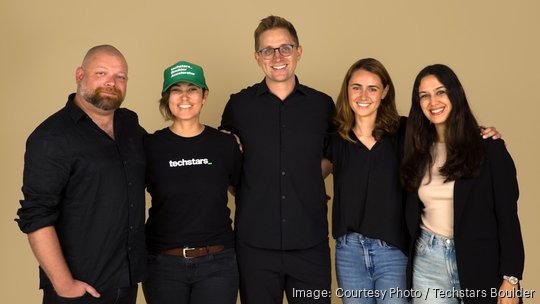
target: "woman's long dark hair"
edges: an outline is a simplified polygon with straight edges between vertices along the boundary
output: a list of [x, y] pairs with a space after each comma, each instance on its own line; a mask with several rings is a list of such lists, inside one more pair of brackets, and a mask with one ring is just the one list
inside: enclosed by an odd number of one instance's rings
[[472, 177], [477, 175], [484, 160], [484, 152], [479, 126], [470, 108], [463, 88], [457, 76], [447, 65], [436, 64], [425, 67], [418, 75], [415, 80], [412, 93], [412, 102], [407, 124], [404, 145], [404, 158], [402, 163], [401, 178], [402, 183], [407, 190], [413, 190], [418, 188], [426, 172], [433, 164], [433, 159], [431, 153], [431, 147], [437, 139], [435, 127], [424, 115], [420, 105], [419, 88], [421, 80], [426, 76], [433, 75], [445, 86], [452, 108], [446, 123], [445, 134], [445, 140], [447, 152], [447, 160], [439, 172], [449, 181]]

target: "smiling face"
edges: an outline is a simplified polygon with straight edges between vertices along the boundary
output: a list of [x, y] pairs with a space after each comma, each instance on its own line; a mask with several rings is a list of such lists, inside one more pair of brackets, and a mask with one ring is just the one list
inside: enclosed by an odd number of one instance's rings
[[203, 94], [203, 89], [193, 84], [184, 82], [174, 84], [170, 89], [169, 102], [169, 108], [174, 120], [194, 120], [198, 121], [202, 107], [206, 101], [208, 93], [207, 89]]
[[376, 118], [377, 112], [383, 98], [385, 98], [389, 88], [383, 86], [382, 82], [379, 76], [363, 69], [359, 69], [352, 74], [348, 86], [348, 94], [349, 104], [355, 115], [356, 120], [368, 117]]
[[118, 56], [112, 55], [105, 52], [98, 52], [86, 61], [83, 65], [76, 70], [76, 80], [78, 87], [78, 94], [84, 100], [100, 110], [110, 111], [119, 108], [125, 97], [127, 86], [127, 64], [123, 58]]
[[452, 110], [452, 103], [448, 96], [447, 88], [433, 75], [426, 75], [420, 82], [418, 90], [418, 95], [420, 106], [425, 116], [430, 122], [434, 124], [438, 131], [439, 135], [444, 134], [441, 130], [444, 130], [446, 122]]
[[263, 32], [259, 37], [259, 42], [258, 44], [260, 49], [271, 48], [278, 48], [285, 45], [294, 45], [292, 52], [290, 56], [284, 57], [277, 49], [271, 58], [265, 59], [257, 50], [255, 53], [255, 58], [266, 76], [266, 82], [270, 85], [285, 82], [294, 82], [296, 78], [294, 78], [296, 66], [301, 57], [302, 50], [301, 46], [296, 45], [288, 30], [281, 28], [275, 28]]

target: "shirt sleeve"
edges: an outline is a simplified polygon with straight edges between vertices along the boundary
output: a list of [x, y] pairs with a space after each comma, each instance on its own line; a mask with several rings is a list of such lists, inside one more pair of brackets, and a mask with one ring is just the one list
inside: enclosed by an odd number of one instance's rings
[[70, 171], [69, 161], [64, 153], [62, 141], [65, 140], [60, 136], [49, 133], [48, 131], [35, 131], [29, 138], [26, 144], [26, 148], [22, 191], [24, 195], [24, 199], [20, 201], [21, 207], [16, 214], [20, 217], [17, 220], [21, 232], [29, 233], [44, 227], [53, 225], [60, 215], [59, 206], [64, 188], [69, 179]]
[[334, 121], [334, 118], [336, 114], [336, 110], [335, 105], [331, 98], [329, 98], [329, 105], [328, 116], [327, 121], [328, 119], [328, 125], [324, 140], [324, 142], [323, 157], [333, 162], [332, 157], [333, 135], [337, 130], [337, 128]]
[[217, 128], [220, 130], [226, 130], [231, 132], [235, 134], [238, 134], [238, 130], [234, 123], [234, 102], [233, 95], [231, 95], [231, 97], [227, 103], [225, 107], [223, 112], [220, 126]]
[[336, 144], [336, 140], [335, 136], [337, 135], [327, 135], [325, 138], [325, 148], [323, 153], [323, 157], [329, 160], [329, 161], [333, 163], [334, 162], [333, 157], [334, 153], [333, 150]]
[[499, 272], [501, 276], [506, 275], [511, 275], [521, 279], [524, 265], [524, 250], [517, 210], [517, 204], [519, 192], [515, 165], [502, 140], [497, 140], [490, 143], [493, 149], [489, 155], [493, 186], [494, 191], [493, 196], [495, 200], [495, 210], [497, 219], [500, 247], [500, 259]]
[[232, 162], [232, 166], [231, 171], [229, 184], [234, 187], [237, 187], [240, 181], [241, 170], [242, 164], [242, 153], [241, 153], [238, 145], [235, 138], [233, 137], [232, 157], [231, 158]]

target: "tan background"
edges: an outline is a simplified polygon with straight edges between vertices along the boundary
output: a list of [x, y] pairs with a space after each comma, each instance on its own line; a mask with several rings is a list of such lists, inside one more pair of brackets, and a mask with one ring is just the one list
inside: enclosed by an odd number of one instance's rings
[[[68, 94], [75, 90], [74, 71], [89, 47], [107, 42], [116, 46], [126, 55], [130, 68], [127, 100], [123, 105], [138, 112], [143, 126], [150, 132], [165, 126], [157, 110], [163, 68], [181, 59], [190, 60], [205, 67], [211, 95], [202, 116], [204, 122], [212, 126], [218, 126], [222, 110], [230, 94], [262, 79], [262, 74], [253, 58], [253, 31], [261, 18], [273, 14], [284, 16], [296, 26], [304, 52], [297, 71], [301, 82], [325, 92], [335, 98], [343, 76], [350, 65], [359, 58], [375, 56], [385, 64], [396, 84], [398, 108], [403, 116], [408, 113], [412, 83], [417, 72], [427, 64], [444, 63], [452, 67], [461, 79], [477, 117], [483, 124], [496, 126], [502, 133], [517, 166], [521, 192], [519, 208], [526, 249], [526, 268], [523, 287], [538, 290], [540, 286], [540, 247], [537, 243], [540, 228], [538, 200], [540, 193], [537, 180], [540, 169], [536, 155], [540, 146], [538, 120], [540, 109], [538, 95], [540, 64], [540, 4], [537, 0], [495, 1], [360, 1], [279, 1], [148, 1], [124, 0], [110, 1], [32, 1], [0, 0], [0, 80], [1, 190], [0, 303], [40, 303], [42, 294], [38, 291], [37, 264], [24, 237], [13, 220], [22, 195], [21, 190], [24, 146], [27, 136], [40, 122], [64, 105]], [[141, 295], [138, 303], [145, 303]]]

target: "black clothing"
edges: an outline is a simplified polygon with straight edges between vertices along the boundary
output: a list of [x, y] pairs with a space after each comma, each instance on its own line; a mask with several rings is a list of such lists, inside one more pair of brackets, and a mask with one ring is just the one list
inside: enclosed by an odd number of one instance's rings
[[405, 124], [405, 118], [403, 118], [398, 133], [391, 135], [385, 135], [369, 150], [356, 136], [352, 130], [349, 136], [356, 142], [354, 143], [342, 139], [339, 134], [333, 134], [331, 138], [331, 144], [326, 152], [326, 156], [333, 164], [334, 186], [334, 195], [332, 217], [332, 234], [335, 239], [350, 232], [356, 232], [368, 237], [382, 240], [408, 253], [408, 234], [405, 224], [403, 206], [403, 192], [399, 178], [399, 170], [401, 159], [401, 147], [403, 140], [399, 137], [404, 134]]
[[[28, 138], [26, 149], [23, 186], [24, 199], [18, 212], [20, 229], [26, 234], [47, 226], [55, 226], [66, 262], [74, 278], [90, 284], [100, 292], [136, 284], [141, 281], [146, 263], [144, 234], [145, 201], [144, 182], [145, 162], [142, 137], [146, 131], [139, 125], [136, 113], [125, 109], [116, 110], [114, 116], [114, 140], [96, 125], [74, 102], [72, 93], [65, 107], [44, 121]], [[40, 288], [52, 285], [44, 272], [40, 269]]]
[[293, 92], [283, 101], [271, 93], [264, 81], [232, 95], [223, 113], [220, 129], [226, 129], [239, 136], [243, 146], [243, 167], [240, 188], [236, 195], [237, 203], [235, 222], [237, 237], [253, 247], [288, 250], [310, 248], [328, 239], [327, 202], [321, 168], [321, 162], [331, 119], [335, 111], [334, 103], [329, 96], [297, 82]]
[[138, 285], [134, 285], [132, 286], [114, 289], [104, 292], [100, 292], [100, 297], [96, 298], [87, 293], [80, 297], [76, 298], [65, 298], [58, 296], [52, 287], [45, 288], [43, 291], [44, 295], [42, 304], [67, 304], [65, 303], [74, 304], [136, 304], [136, 301], [138, 289]]
[[262, 249], [250, 246], [238, 239], [236, 248], [240, 273], [240, 297], [243, 304], [282, 304], [284, 290], [288, 301], [292, 304], [330, 304], [332, 295], [331, 282], [331, 264], [330, 251], [327, 239], [311, 248], [299, 250], [282, 250]]
[[157, 255], [149, 254], [147, 270], [147, 277], [142, 284], [143, 291], [147, 304], [236, 304], [239, 282], [238, 264], [234, 248], [230, 248], [215, 254], [210, 254], [205, 256], [188, 259], [181, 257], [164, 254]]
[[207, 126], [206, 125], [202, 133], [194, 137], [187, 138], [176, 135], [168, 127], [145, 137], [144, 143], [147, 159], [147, 188], [152, 197], [152, 206], [149, 211], [149, 216], [146, 226], [147, 243], [149, 251], [155, 254], [167, 249], [189, 247], [200, 247], [219, 244], [229, 248], [234, 248], [234, 237], [231, 226], [230, 211], [227, 205], [228, 200], [227, 191], [229, 185], [235, 186], [239, 179], [241, 164], [241, 153], [234, 137]]

